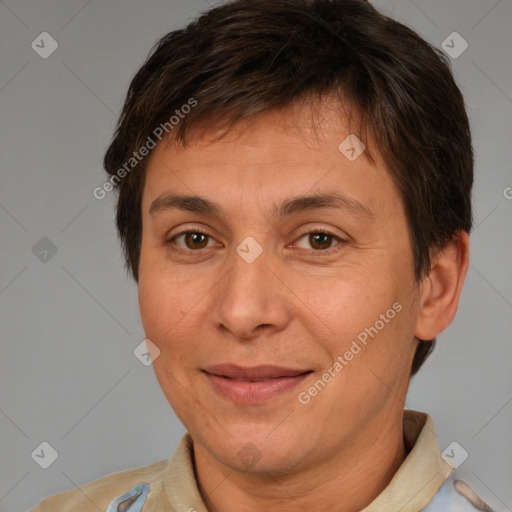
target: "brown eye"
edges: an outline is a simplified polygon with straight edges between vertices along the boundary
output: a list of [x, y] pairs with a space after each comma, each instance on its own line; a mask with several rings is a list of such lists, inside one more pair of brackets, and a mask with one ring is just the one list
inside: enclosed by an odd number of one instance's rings
[[325, 233], [310, 233], [308, 239], [310, 246], [314, 249], [318, 250], [322, 250], [329, 249], [331, 246], [334, 238], [332, 235]]
[[325, 230], [322, 228], [314, 230], [306, 231], [294, 242], [293, 247], [308, 251], [310, 254], [317, 253], [323, 253], [330, 254], [335, 251], [343, 248], [346, 241], [347, 240], [335, 234]]
[[200, 231], [184, 231], [165, 241], [165, 245], [169, 246], [171, 250], [180, 253], [186, 253], [190, 255], [194, 252], [200, 254], [202, 249], [208, 249], [215, 245], [215, 240], [210, 236]]
[[335, 235], [327, 232], [319, 231], [311, 231], [303, 234], [298, 240], [295, 245], [302, 249], [312, 250], [317, 252], [326, 251], [338, 245], [344, 240]]
[[196, 232], [188, 232], [183, 235], [185, 244], [187, 248], [193, 250], [198, 249], [202, 249], [208, 245], [208, 236], [202, 233]]

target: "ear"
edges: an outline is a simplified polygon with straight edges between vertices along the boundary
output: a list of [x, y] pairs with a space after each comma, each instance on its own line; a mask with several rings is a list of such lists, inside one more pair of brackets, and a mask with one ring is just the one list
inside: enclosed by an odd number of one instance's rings
[[467, 232], [461, 231], [456, 234], [453, 240], [449, 241], [435, 256], [430, 272], [423, 279], [420, 285], [421, 290], [419, 308], [414, 335], [421, 340], [432, 340], [451, 323], [456, 313], [464, 280], [466, 276], [469, 264], [469, 236]]

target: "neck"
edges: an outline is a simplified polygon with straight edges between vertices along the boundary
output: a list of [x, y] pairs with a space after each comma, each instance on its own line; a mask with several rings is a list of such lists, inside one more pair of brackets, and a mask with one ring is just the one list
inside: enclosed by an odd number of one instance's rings
[[330, 510], [338, 512], [351, 512], [364, 509], [384, 490], [406, 457], [406, 452], [403, 437], [402, 416], [393, 423], [385, 426], [378, 422], [368, 428], [363, 434], [346, 443], [346, 447], [316, 465], [305, 466], [292, 472], [275, 474], [267, 473], [239, 472], [224, 465], [216, 459], [200, 444], [194, 444], [196, 470], [201, 494], [209, 512], [222, 512], [274, 510], [281, 512], [290, 512], [298, 510]]

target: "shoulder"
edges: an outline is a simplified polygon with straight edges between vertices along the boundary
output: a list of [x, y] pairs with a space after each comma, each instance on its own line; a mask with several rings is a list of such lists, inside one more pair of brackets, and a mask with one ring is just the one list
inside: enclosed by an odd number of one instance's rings
[[109, 475], [70, 491], [59, 493], [44, 500], [31, 512], [91, 512], [106, 511], [113, 499], [123, 494], [139, 484], [149, 484], [153, 488], [158, 487], [168, 463], [167, 459], [159, 462]]
[[442, 512], [446, 511], [455, 512], [494, 512], [495, 509], [492, 508], [480, 498], [470, 486], [462, 480], [457, 477], [456, 472], [453, 472], [440, 488], [432, 500], [422, 512]]

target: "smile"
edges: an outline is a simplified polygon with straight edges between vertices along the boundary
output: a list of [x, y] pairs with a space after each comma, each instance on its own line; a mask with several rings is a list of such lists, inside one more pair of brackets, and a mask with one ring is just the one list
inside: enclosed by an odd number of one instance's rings
[[203, 370], [216, 393], [237, 403], [261, 403], [291, 390], [304, 380], [313, 371], [301, 369], [295, 369], [272, 366], [244, 367], [233, 365], [217, 365]]

